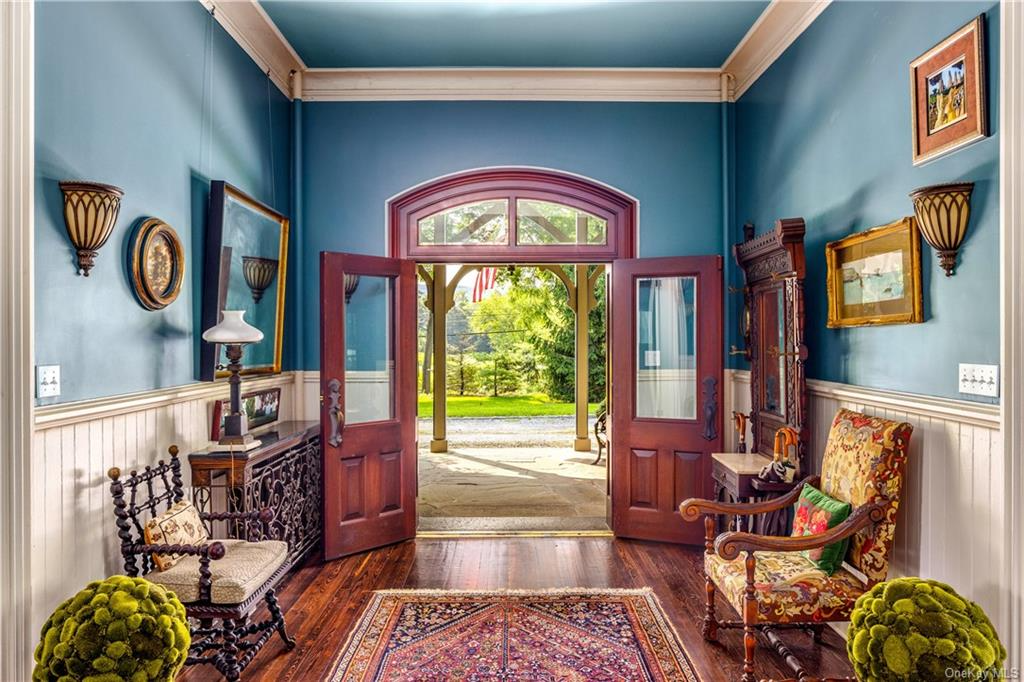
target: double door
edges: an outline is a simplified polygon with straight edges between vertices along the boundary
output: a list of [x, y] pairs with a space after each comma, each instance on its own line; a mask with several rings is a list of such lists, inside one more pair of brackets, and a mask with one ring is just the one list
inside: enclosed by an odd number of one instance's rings
[[[698, 544], [704, 535], [700, 527], [682, 522], [677, 507], [684, 498], [711, 494], [710, 454], [722, 448], [722, 258], [713, 256], [622, 260], [613, 262], [609, 318], [611, 348], [610, 427], [611, 524], [616, 536]], [[326, 252], [321, 257], [321, 376], [324, 503], [324, 555], [329, 559], [412, 538], [416, 528], [417, 449], [416, 442], [416, 272], [412, 261]]]

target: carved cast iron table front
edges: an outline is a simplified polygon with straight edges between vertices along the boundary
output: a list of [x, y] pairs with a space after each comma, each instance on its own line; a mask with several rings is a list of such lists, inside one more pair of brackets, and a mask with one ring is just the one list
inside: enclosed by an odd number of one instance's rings
[[[275, 514], [269, 526], [261, 528], [258, 536], [248, 533], [248, 540], [279, 538], [287, 541], [289, 546], [289, 565], [295, 566], [312, 550], [319, 545], [321, 537], [321, 463], [319, 422], [282, 422], [272, 431], [256, 436], [261, 446], [247, 452], [223, 453], [196, 452], [188, 456], [191, 471], [194, 503], [200, 511], [248, 511], [268, 508]], [[223, 535], [214, 532], [214, 536], [239, 537], [246, 535], [242, 528], [227, 527]]]

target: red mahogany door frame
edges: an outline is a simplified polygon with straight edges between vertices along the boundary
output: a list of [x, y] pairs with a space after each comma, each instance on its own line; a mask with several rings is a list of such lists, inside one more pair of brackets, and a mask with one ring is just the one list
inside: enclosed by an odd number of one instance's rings
[[[389, 200], [387, 206], [389, 255], [394, 258], [410, 259], [423, 263], [460, 263], [467, 264], [490, 263], [607, 263], [617, 259], [636, 257], [638, 202], [633, 197], [587, 178], [554, 170], [519, 167], [504, 167], [473, 170], [449, 175], [415, 187]], [[536, 199], [569, 205], [605, 219], [607, 223], [607, 242], [602, 245], [564, 245], [518, 246], [513, 238], [517, 199]], [[509, 199], [509, 242], [504, 244], [472, 245], [420, 245], [417, 239], [417, 219], [451, 207], [484, 199]]]

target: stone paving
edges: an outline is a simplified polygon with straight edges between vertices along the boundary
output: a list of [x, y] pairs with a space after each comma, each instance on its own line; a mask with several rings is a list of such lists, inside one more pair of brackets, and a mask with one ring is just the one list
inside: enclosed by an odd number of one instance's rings
[[503, 528], [511, 523], [515, 530], [563, 529], [568, 530], [594, 530], [606, 528], [606, 471], [604, 459], [599, 465], [592, 465], [594, 454], [575, 452], [572, 448], [574, 430], [572, 417], [532, 417], [528, 418], [473, 418], [448, 420], [449, 453], [429, 453], [430, 420], [421, 420], [418, 511], [421, 518], [421, 529], [487, 529], [490, 519]]

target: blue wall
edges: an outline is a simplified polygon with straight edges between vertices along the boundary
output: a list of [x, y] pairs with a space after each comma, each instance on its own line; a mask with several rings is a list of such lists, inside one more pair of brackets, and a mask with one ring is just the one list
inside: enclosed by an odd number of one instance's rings
[[[776, 218], [802, 216], [806, 219], [808, 377], [940, 396], [972, 398], [957, 392], [957, 362], [999, 363], [998, 69], [999, 37], [998, 6], [989, 1], [920, 3], [834, 2], [736, 103], [736, 186], [733, 242], [741, 240], [741, 223], [752, 220], [760, 233], [771, 228]], [[907, 193], [920, 186], [962, 180], [975, 181], [970, 228], [955, 277], [945, 278], [933, 250], [923, 243], [924, 324], [827, 330], [824, 249], [826, 242], [914, 213]], [[987, 12], [990, 138], [919, 168], [912, 166], [908, 63], [981, 12]]]
[[635, 196], [639, 202], [641, 256], [722, 254], [721, 125], [719, 104], [663, 104], [527, 102], [396, 102], [392, 103], [304, 103], [303, 108], [303, 284], [305, 292], [301, 367], [319, 368], [318, 291], [319, 273], [318, 254], [323, 250], [385, 255], [385, 201], [407, 188], [440, 175], [483, 166], [524, 165], [548, 167], [589, 176]]
[[[224, 179], [287, 214], [289, 207], [289, 168], [290, 105], [274, 85], [269, 88], [273, 134], [269, 132], [267, 78], [197, 2], [40, 3], [36, 11], [36, 362], [62, 365], [62, 402], [182, 384], [194, 380], [203, 227], [209, 179]], [[125, 249], [132, 226], [143, 216], [157, 216], [173, 226], [186, 245], [187, 277], [178, 300], [161, 312], [146, 311], [135, 302], [125, 274]], [[72, 177], [111, 183], [126, 190], [119, 219], [89, 278], [78, 276], [61, 214], [62, 201], [57, 182]], [[207, 59], [207, 40], [212, 43], [212, 55]]]

